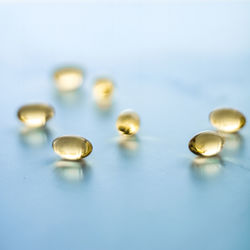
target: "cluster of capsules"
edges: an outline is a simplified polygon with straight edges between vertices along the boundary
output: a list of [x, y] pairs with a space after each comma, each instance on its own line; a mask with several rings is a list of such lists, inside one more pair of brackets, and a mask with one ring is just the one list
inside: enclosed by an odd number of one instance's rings
[[232, 133], [237, 133], [246, 123], [246, 119], [244, 115], [239, 111], [234, 109], [228, 108], [222, 108], [212, 111], [209, 116], [209, 119], [213, 127], [215, 127], [217, 131], [205, 131], [198, 134], [193, 137], [189, 142], [189, 147], [190, 151], [199, 156], [208, 157], [214, 156], [220, 153], [222, 149], [224, 144], [224, 140], [227, 134]]
[[[64, 135], [53, 140], [52, 145], [54, 152], [62, 158], [66, 160], [76, 161], [86, 157], [92, 152], [93, 148], [92, 144], [90, 141], [83, 137], [75, 135]], [[24, 123], [27, 127], [36, 128], [45, 127], [47, 122], [55, 115], [55, 109], [51, 106], [47, 104], [34, 103], [25, 105], [19, 108], [17, 115], [20, 121]], [[55, 70], [54, 77], [55, 85], [59, 91], [64, 92], [75, 91], [83, 84], [83, 71], [78, 68], [68, 67]], [[131, 136], [135, 135], [138, 131], [140, 127], [140, 119], [137, 113], [131, 110], [126, 110], [121, 112], [116, 121], [116, 126], [119, 132], [124, 135]], [[97, 102], [107, 103], [111, 100], [114, 90], [114, 84], [110, 79], [104, 78], [100, 78], [96, 80], [93, 89], [93, 94]]]

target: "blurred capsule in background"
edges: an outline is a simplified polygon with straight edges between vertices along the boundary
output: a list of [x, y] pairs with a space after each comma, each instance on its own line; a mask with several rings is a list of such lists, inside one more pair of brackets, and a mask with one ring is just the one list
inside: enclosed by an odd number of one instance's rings
[[189, 148], [191, 152], [197, 155], [202, 156], [208, 157], [217, 155], [222, 150], [224, 142], [223, 138], [218, 134], [214, 132], [210, 131], [204, 131], [206, 132], [202, 132], [194, 136], [189, 142]]
[[228, 133], [233, 133], [239, 131], [245, 125], [246, 121], [246, 119], [244, 115], [239, 111], [234, 109], [228, 108], [222, 108], [214, 110], [210, 113], [209, 118], [212, 125], [219, 131], [225, 132]]
[[117, 119], [116, 124], [116, 126], [119, 132], [124, 135], [135, 135], [138, 131], [140, 127], [140, 120], [139, 115], [135, 112], [131, 110], [126, 110], [122, 112], [121, 112]]
[[101, 97], [103, 97], [112, 96], [114, 89], [114, 85], [112, 81], [110, 79], [106, 78], [98, 78], [95, 83], [93, 88], [94, 96]]
[[45, 104], [37, 103], [39, 104], [31, 104], [25, 105], [19, 108], [17, 115], [20, 121], [24, 123], [27, 127], [37, 128], [39, 127], [43, 127], [46, 125], [47, 121], [51, 119], [54, 115], [54, 109], [52, 106]]
[[52, 144], [53, 150], [62, 158], [68, 160], [79, 160], [86, 157], [87, 156], [92, 152], [93, 148], [92, 144], [86, 139], [82, 137], [78, 136], [62, 136], [57, 138], [52, 142]]
[[119, 147], [124, 150], [129, 151], [134, 151], [134, 152], [138, 150], [139, 145], [139, 141], [137, 137], [134, 135], [130, 136], [120, 136], [118, 140]]
[[108, 109], [112, 104], [112, 99], [114, 90], [114, 86], [113, 81], [107, 78], [98, 78], [95, 82], [93, 88], [93, 96], [95, 101], [99, 108], [104, 109]]
[[82, 85], [83, 81], [83, 72], [80, 68], [72, 67], [63, 67], [65, 68], [60, 68], [55, 71], [54, 74], [54, 78], [55, 84], [58, 90], [63, 92], [72, 91], [73, 91], [77, 89]]

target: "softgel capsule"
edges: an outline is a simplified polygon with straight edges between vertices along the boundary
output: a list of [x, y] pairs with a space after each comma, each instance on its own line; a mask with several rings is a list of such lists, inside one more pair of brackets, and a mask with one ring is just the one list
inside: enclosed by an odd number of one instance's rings
[[211, 131], [204, 131], [206, 132], [202, 132], [194, 136], [189, 142], [189, 147], [190, 151], [197, 155], [208, 157], [216, 155], [222, 150], [224, 142], [224, 139], [219, 135], [218, 134]]
[[106, 78], [98, 78], [95, 82], [93, 88], [93, 92], [94, 96], [96, 99], [103, 98], [108, 98], [112, 96], [114, 89], [114, 85], [112, 81], [110, 79]]
[[52, 142], [52, 144], [53, 150], [62, 158], [68, 160], [79, 160], [86, 157], [92, 152], [93, 148], [91, 142], [84, 138], [79, 136], [62, 136], [57, 138]]
[[73, 91], [77, 89], [82, 85], [83, 79], [83, 72], [80, 68], [72, 67], [66, 67], [58, 69], [54, 72], [54, 78], [56, 86], [57, 87], [59, 91], [65, 92], [69, 91]]
[[45, 126], [48, 120], [50, 120], [54, 115], [54, 109], [52, 106], [45, 104], [38, 103], [36, 104], [31, 104], [25, 105], [19, 108], [17, 115], [20, 121], [24, 123], [27, 127], [32, 127], [36, 128]]
[[215, 110], [210, 113], [209, 118], [211, 123], [217, 130], [228, 133], [233, 133], [239, 131], [245, 125], [246, 121], [246, 119], [244, 115], [239, 111], [234, 109], [228, 108], [221, 108]]
[[119, 115], [116, 122], [116, 126], [119, 132], [124, 135], [135, 135], [138, 131], [140, 127], [140, 120], [139, 115], [135, 112], [131, 110], [125, 110]]

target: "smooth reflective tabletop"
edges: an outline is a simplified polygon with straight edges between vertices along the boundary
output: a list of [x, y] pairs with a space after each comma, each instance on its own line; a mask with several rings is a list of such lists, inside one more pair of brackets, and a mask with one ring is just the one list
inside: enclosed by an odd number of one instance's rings
[[[250, 37], [250, 3], [214, 3], [166, 4], [8, 4], [0, 6], [0, 29], [1, 33], [0, 52], [1, 113], [0, 188], [0, 249], [5, 250], [25, 249], [96, 250], [167, 250], [201, 250], [248, 250], [250, 246], [250, 135], [248, 122], [240, 133], [227, 136], [224, 149], [219, 156], [207, 159], [194, 156], [188, 149], [188, 142], [197, 132], [213, 129], [208, 120], [209, 112], [218, 107], [231, 107], [241, 110], [250, 120], [250, 77], [249, 73]], [[82, 161], [74, 162], [62, 160], [54, 154], [51, 145], [54, 137], [73, 134], [85, 137], [93, 143], [93, 153]], [[28, 130], [17, 120], [16, 113], [20, 106], [30, 102], [46, 102], [54, 106], [56, 114], [45, 129]], [[62, 94], [55, 89], [52, 77], [54, 69], [65, 65], [75, 65], [83, 68], [85, 77], [83, 87], [75, 92]], [[121, 111], [128, 108], [135, 110], [141, 117], [141, 128], [137, 136], [128, 139], [120, 137], [115, 126], [116, 118]], [[115, 85], [114, 101], [97, 102], [93, 99], [92, 88], [95, 78], [104, 76], [113, 78]]]

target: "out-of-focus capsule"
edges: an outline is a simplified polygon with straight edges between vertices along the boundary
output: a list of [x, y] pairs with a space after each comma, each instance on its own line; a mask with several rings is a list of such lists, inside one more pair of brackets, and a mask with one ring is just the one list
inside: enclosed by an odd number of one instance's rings
[[54, 108], [46, 104], [29, 104], [21, 107], [18, 111], [17, 115], [20, 121], [24, 123], [26, 126], [31, 127], [42, 127], [46, 125], [46, 122], [54, 116]]
[[93, 96], [95, 101], [97, 105], [100, 109], [106, 110], [110, 108], [112, 104], [112, 100], [114, 89], [114, 85], [112, 81], [110, 79], [106, 78], [98, 78], [95, 82], [93, 88]]
[[238, 131], [244, 126], [246, 122], [246, 118], [245, 117], [242, 113], [237, 110], [236, 110], [229, 108], [220, 108], [222, 109], [217, 109], [211, 112], [209, 116], [210, 121], [211, 123], [217, 130], [228, 133], [233, 133]]
[[56, 86], [60, 91], [72, 91], [77, 89], [82, 85], [83, 79], [83, 72], [81, 69], [73, 67], [64, 67], [66, 68], [61, 68], [55, 71], [54, 74], [54, 78]]
[[93, 93], [95, 98], [99, 98], [108, 97], [112, 96], [114, 89], [114, 85], [112, 81], [110, 79], [106, 78], [98, 78], [95, 83], [93, 89]]

